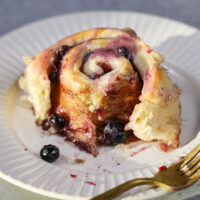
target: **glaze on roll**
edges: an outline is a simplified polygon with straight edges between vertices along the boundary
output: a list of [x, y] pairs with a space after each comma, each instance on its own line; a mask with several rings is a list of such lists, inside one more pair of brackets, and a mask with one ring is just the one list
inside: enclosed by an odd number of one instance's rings
[[[179, 103], [180, 92], [177, 86], [173, 84], [167, 74], [165, 69], [160, 66], [163, 61], [163, 57], [159, 54], [154, 52], [130, 29], [96, 28], [77, 33], [61, 40], [39, 54], [35, 58], [23, 57], [27, 67], [19, 82], [20, 87], [27, 92], [28, 96], [22, 98], [30, 103], [35, 112], [36, 122], [51, 133], [62, 133], [71, 141], [84, 150], [91, 153], [95, 156], [98, 154], [97, 147], [99, 143], [99, 138], [106, 137], [112, 137], [105, 134], [105, 126], [109, 123], [119, 127], [112, 129], [112, 135], [118, 128], [121, 132], [117, 137], [122, 133], [133, 134], [142, 140], [147, 141], [157, 140], [173, 149], [178, 146], [181, 121], [180, 114], [180, 101]], [[124, 126], [122, 130], [119, 126]]]

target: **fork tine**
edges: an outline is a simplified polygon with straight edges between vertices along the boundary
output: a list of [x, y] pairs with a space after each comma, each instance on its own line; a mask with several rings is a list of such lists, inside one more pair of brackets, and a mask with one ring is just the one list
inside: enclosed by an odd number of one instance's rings
[[190, 170], [196, 165], [200, 162], [200, 156], [199, 156], [193, 160], [192, 159], [192, 163], [191, 161], [188, 165], [186, 165], [180, 170], [183, 171], [185, 173]]
[[200, 168], [200, 163], [197, 164], [192, 167], [192, 169], [189, 169], [185, 174], [185, 175], [190, 176], [191, 176], [197, 172]]
[[195, 166], [200, 162], [200, 155], [196, 157], [193, 161], [188, 164], [188, 168], [191, 169]]
[[182, 163], [181, 167], [183, 167], [189, 163], [200, 151], [200, 144], [198, 144], [190, 153], [186, 155], [184, 159], [186, 160]]
[[191, 181], [196, 180], [197, 178], [197, 181], [200, 177], [200, 169], [198, 170], [190, 177]]

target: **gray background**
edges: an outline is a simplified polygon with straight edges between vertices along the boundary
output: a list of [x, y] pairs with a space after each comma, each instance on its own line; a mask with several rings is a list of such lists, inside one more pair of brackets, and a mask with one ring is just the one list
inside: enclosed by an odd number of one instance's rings
[[[0, 0], [0, 36], [1, 36], [14, 29], [39, 19], [57, 15], [67, 13], [84, 11], [105, 10], [135, 11], [148, 13], [162, 16], [170, 18], [181, 21], [190, 25], [200, 28], [200, 0]], [[5, 181], [0, 179], [0, 200], [53, 200], [50, 198], [46, 197], [26, 191]], [[177, 195], [179, 195], [178, 199], [185, 199], [196, 200], [200, 199], [200, 196], [191, 198], [187, 198], [187, 194], [189, 195], [200, 186], [196, 185], [195, 187], [187, 189], [187, 193], [183, 197], [180, 192], [176, 192], [176, 197], [174, 193], [173, 193], [164, 197], [156, 198], [165, 200], [170, 199], [177, 199]]]

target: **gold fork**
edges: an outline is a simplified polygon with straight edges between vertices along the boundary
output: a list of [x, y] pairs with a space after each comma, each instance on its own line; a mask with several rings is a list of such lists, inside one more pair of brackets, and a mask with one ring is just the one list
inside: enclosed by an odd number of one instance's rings
[[139, 178], [128, 181], [105, 192], [97, 196], [90, 199], [91, 200], [109, 200], [113, 199], [126, 191], [127, 191], [134, 187], [141, 185], [152, 185], [156, 186], [163, 187], [171, 191], [173, 190], [177, 190], [185, 188], [195, 183], [200, 177], [200, 155], [196, 156], [200, 151], [200, 144], [198, 144], [193, 150], [178, 162], [174, 164], [173, 164], [165, 170], [157, 173], [151, 178]]

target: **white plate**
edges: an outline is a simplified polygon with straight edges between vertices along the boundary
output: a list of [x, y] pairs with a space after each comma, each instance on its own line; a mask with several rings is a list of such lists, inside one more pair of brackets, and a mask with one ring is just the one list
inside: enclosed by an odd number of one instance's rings
[[[0, 134], [0, 173], [1, 177], [13, 183], [32, 191], [57, 198], [64, 199], [87, 199], [132, 178], [147, 176], [152, 176], [158, 169], [162, 165], [168, 165], [187, 153], [191, 150], [193, 146], [200, 142], [200, 136], [198, 134], [200, 122], [200, 70], [199, 66], [200, 36], [196, 29], [175, 21], [150, 15], [136, 13], [120, 12], [93, 12], [89, 13], [85, 13], [66, 15], [46, 19], [23, 27], [6, 35], [0, 39]], [[16, 81], [23, 71], [25, 66], [21, 59], [23, 55], [33, 56], [58, 40], [67, 35], [93, 27], [130, 27], [136, 31], [140, 37], [153, 47], [157, 51], [163, 54], [166, 59], [166, 66], [169, 67], [169, 73], [173, 80], [178, 84], [182, 91], [181, 101], [182, 103], [182, 115], [183, 121], [182, 128], [182, 132], [180, 136], [180, 146], [178, 149], [168, 153], [161, 152], [156, 148], [156, 144], [150, 143], [136, 145], [129, 149], [106, 147], [100, 149], [100, 154], [97, 158], [93, 158], [90, 154], [78, 150], [72, 143], [64, 142], [62, 137], [56, 136], [42, 136], [40, 128], [35, 125], [33, 115], [31, 111], [23, 107], [19, 99], [21, 92], [17, 86]], [[59, 160], [52, 164], [47, 163], [40, 159], [39, 152], [42, 146], [49, 143], [57, 145], [60, 149], [61, 153]], [[142, 187], [131, 190], [128, 194], [136, 194], [137, 198], [141, 198], [157, 196], [166, 192], [165, 190]], [[76, 158], [84, 159], [86, 161], [79, 165], [74, 163]], [[126, 192], [121, 198], [128, 195]], [[140, 149], [146, 149], [139, 153]], [[76, 178], [72, 177], [72, 173]]]

